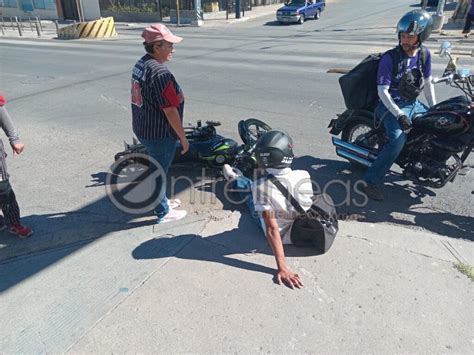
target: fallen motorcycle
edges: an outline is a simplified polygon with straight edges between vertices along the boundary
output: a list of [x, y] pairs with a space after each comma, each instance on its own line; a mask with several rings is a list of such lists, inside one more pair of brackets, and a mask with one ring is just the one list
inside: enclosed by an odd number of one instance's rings
[[[206, 167], [220, 169], [224, 164], [228, 164], [239, 169], [246, 175], [250, 175], [256, 166], [256, 161], [253, 152], [255, 144], [259, 137], [272, 128], [262, 121], [254, 118], [245, 120], [241, 120], [238, 124], [238, 133], [244, 144], [239, 145], [236, 141], [230, 138], [226, 138], [218, 134], [216, 128], [222, 124], [217, 121], [206, 121], [204, 125], [200, 120], [195, 126], [188, 126], [184, 128], [188, 140], [190, 144], [189, 150], [185, 155], [181, 154], [182, 146], [178, 143], [173, 164], [182, 163], [197, 163]], [[115, 161], [122, 160], [123, 164], [128, 164], [133, 162], [133, 154], [139, 153], [143, 154], [147, 154], [145, 147], [134, 138], [132, 144], [124, 143], [125, 149], [115, 155]]]
[[[463, 165], [474, 147], [474, 106], [473, 102], [474, 84], [474, 75], [469, 73], [468, 69], [458, 69], [456, 65], [457, 60], [450, 55], [451, 46], [449, 42], [444, 42], [440, 48], [440, 56], [450, 58], [442, 77], [433, 79], [433, 83], [445, 83], [462, 91], [463, 95], [450, 98], [433, 106], [425, 113], [415, 116], [412, 120], [412, 128], [408, 134], [406, 143], [396, 162], [402, 169], [405, 177], [421, 184], [436, 188], [440, 188], [453, 181], [462, 168], [468, 168]], [[341, 135], [341, 139], [332, 136], [332, 143], [336, 148], [336, 154], [358, 167], [368, 168], [376, 158], [382, 146], [388, 142], [382, 124], [377, 127], [374, 122], [374, 112], [361, 109], [348, 109], [329, 123], [330, 133], [334, 135]]]

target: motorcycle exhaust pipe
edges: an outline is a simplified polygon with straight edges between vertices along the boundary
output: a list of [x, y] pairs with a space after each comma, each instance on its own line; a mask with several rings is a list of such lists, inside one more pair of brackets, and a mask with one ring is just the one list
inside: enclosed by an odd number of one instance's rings
[[334, 137], [332, 137], [332, 141], [333, 145], [345, 151], [346, 151], [370, 161], [372, 161], [376, 159], [376, 155], [364, 148], [355, 145], [344, 141]]
[[353, 154], [340, 148], [336, 148], [336, 153], [337, 155], [350, 161], [364, 166], [369, 167], [371, 166], [372, 162], [368, 161], [368, 160], [361, 157]]
[[336, 147], [336, 151], [337, 155], [347, 159], [363, 165], [369, 167], [376, 158], [376, 154], [373, 153], [368, 150], [350, 143], [344, 141], [334, 137], [332, 137], [332, 144]]

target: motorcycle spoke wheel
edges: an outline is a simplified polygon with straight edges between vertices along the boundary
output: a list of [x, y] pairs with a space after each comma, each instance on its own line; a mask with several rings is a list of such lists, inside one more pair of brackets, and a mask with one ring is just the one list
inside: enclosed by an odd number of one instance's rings
[[246, 119], [244, 126], [245, 131], [244, 133], [244, 137], [241, 137], [246, 145], [251, 145], [255, 144], [258, 139], [271, 129], [271, 127], [262, 121], [255, 119]]
[[359, 146], [370, 149], [378, 149], [378, 139], [377, 135], [373, 135], [369, 137], [366, 136], [372, 131], [372, 128], [364, 124], [358, 124], [353, 127], [350, 131], [348, 137], [348, 142], [353, 143]]

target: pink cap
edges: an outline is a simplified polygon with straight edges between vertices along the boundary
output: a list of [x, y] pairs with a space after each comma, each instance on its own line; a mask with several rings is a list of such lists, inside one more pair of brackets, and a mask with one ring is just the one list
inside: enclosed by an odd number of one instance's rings
[[158, 23], [145, 28], [143, 31], [141, 36], [143, 37], [146, 43], [153, 43], [159, 41], [164, 40], [171, 43], [177, 43], [182, 42], [183, 38], [172, 34], [172, 33], [164, 24]]

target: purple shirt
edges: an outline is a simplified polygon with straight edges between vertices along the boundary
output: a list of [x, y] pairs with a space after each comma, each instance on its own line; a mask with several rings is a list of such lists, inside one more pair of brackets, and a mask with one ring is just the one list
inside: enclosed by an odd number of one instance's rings
[[[385, 54], [382, 58], [379, 65], [377, 77], [377, 85], [389, 86], [389, 92], [395, 102], [399, 102], [401, 100], [400, 95], [398, 91], [399, 82], [402, 77], [405, 70], [412, 69], [417, 67], [418, 58], [420, 51], [419, 49], [416, 55], [412, 57], [407, 57], [403, 59], [403, 64], [399, 70], [395, 78], [392, 78], [393, 66], [393, 60], [389, 54]], [[424, 69], [423, 74], [424, 78], [428, 78], [431, 74], [431, 54], [429, 50], [427, 50], [426, 64], [424, 65]]]

